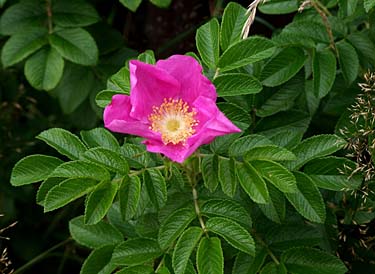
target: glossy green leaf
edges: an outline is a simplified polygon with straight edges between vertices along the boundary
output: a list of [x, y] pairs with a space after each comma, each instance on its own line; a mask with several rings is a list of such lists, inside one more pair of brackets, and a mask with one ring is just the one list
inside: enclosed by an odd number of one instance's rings
[[128, 220], [134, 216], [136, 212], [137, 206], [140, 198], [141, 188], [141, 183], [139, 177], [135, 176], [132, 176], [128, 178], [124, 178], [121, 184], [121, 186], [119, 190], [119, 194], [120, 208], [122, 219], [127, 220]]
[[297, 170], [309, 161], [313, 159], [325, 156], [333, 153], [343, 148], [346, 143], [343, 139], [335, 135], [316, 135], [305, 140], [292, 149], [292, 151], [296, 156], [298, 160], [287, 162], [285, 165], [290, 169]]
[[349, 85], [357, 78], [360, 66], [359, 65], [359, 61], [358, 56], [355, 49], [349, 43], [344, 40], [341, 41], [335, 44], [338, 52], [339, 58], [340, 67], [342, 71], [345, 80], [348, 85]]
[[103, 128], [95, 128], [93, 129], [85, 131], [86, 130], [84, 130], [80, 132], [81, 137], [84, 142], [88, 147], [92, 148], [97, 147], [101, 147], [109, 149], [114, 151], [118, 151], [121, 149], [117, 140], [107, 129]]
[[265, 38], [254, 36], [241, 41], [234, 44], [225, 51], [219, 59], [218, 66], [222, 72], [227, 71], [253, 63], [262, 60], [266, 58], [271, 57], [274, 52], [275, 48], [273, 43], [269, 40]]
[[64, 61], [59, 53], [55, 50], [51, 48], [52, 49], [43, 49], [39, 51], [27, 60], [25, 64], [25, 75], [30, 84], [35, 88], [39, 90], [50, 90], [56, 87], [60, 80], [63, 74]]
[[81, 27], [90, 25], [95, 23], [99, 21], [100, 17], [95, 9], [92, 5], [85, 1], [79, 0], [59, 0], [53, 2], [52, 9], [52, 19], [54, 23], [58, 26], [65, 27]]
[[235, 170], [235, 160], [232, 158], [228, 159], [224, 158], [219, 158], [218, 161], [219, 161], [218, 172], [219, 181], [221, 185], [221, 188], [224, 193], [230, 197], [234, 196], [237, 190], [237, 186], [238, 184], [236, 175]]
[[209, 192], [213, 192], [215, 191], [217, 187], [219, 182], [218, 173], [218, 156], [216, 155], [209, 155], [211, 156], [204, 157], [202, 161], [202, 173], [205, 187], [211, 191]]
[[203, 234], [202, 228], [194, 226], [185, 230], [180, 237], [177, 242], [173, 252], [172, 260], [172, 264], [175, 274], [186, 274], [186, 270], [189, 260], [191, 254], [201, 238]]
[[239, 252], [235, 260], [232, 272], [232, 274], [258, 274], [260, 269], [264, 263], [266, 258], [268, 254], [265, 248], [260, 248], [262, 249], [257, 249], [257, 253], [256, 253], [255, 257], [254, 257], [242, 252]]
[[193, 209], [189, 207], [190, 208], [184, 208], [173, 212], [161, 225], [158, 236], [158, 240], [160, 247], [164, 250], [168, 248], [181, 234], [196, 216], [196, 214]]
[[110, 180], [110, 176], [109, 172], [105, 169], [97, 165], [83, 161], [71, 161], [62, 164], [55, 169], [50, 175], [50, 177], [74, 178], [87, 178], [95, 180]]
[[34, 27], [43, 27], [43, 24], [46, 17], [45, 5], [46, 4], [38, 0], [34, 0], [30, 1], [23, 1], [10, 6], [9, 8], [4, 11], [0, 19], [0, 33], [3, 35], [11, 35], [16, 34], [23, 31], [27, 28]]
[[265, 2], [259, 6], [259, 10], [263, 13], [268, 14], [286, 14], [294, 12], [298, 10], [299, 6], [298, 0], [271, 0]]
[[123, 93], [129, 95], [130, 93], [130, 72], [128, 67], [124, 66], [116, 73], [109, 78], [107, 82], [107, 89], [113, 91], [119, 91], [116, 93]]
[[84, 216], [79, 216], [69, 221], [69, 230], [72, 237], [75, 241], [82, 245], [93, 249], [98, 248], [109, 245], [114, 245], [119, 243], [123, 241], [123, 237], [121, 233], [113, 226], [107, 222], [101, 221], [94, 225], [84, 225]]
[[196, 45], [201, 58], [204, 63], [210, 68], [216, 68], [219, 58], [219, 43], [220, 27], [218, 22], [216, 18], [214, 18], [199, 28], [196, 33]]
[[158, 209], [162, 208], [165, 204], [167, 199], [167, 191], [165, 179], [159, 170], [155, 169], [148, 169], [144, 174], [144, 182], [151, 201], [157, 209]]
[[18, 32], [9, 38], [5, 43], [2, 49], [1, 54], [1, 61], [4, 67], [8, 67], [13, 65], [23, 60], [30, 55], [35, 52], [43, 46], [48, 43], [47, 37], [47, 33], [46, 29], [42, 28], [32, 28], [25, 31]]
[[282, 192], [280, 192], [277, 188], [272, 185], [268, 185], [268, 189], [270, 198], [269, 202], [266, 204], [258, 204], [258, 206], [264, 215], [269, 219], [276, 223], [283, 223], [281, 222], [285, 219], [286, 209], [286, 204], [285, 197]]
[[244, 157], [247, 161], [258, 160], [280, 161], [289, 161], [296, 160], [296, 156], [290, 151], [284, 148], [273, 145], [267, 145], [263, 146], [257, 147], [251, 149], [247, 151]]
[[58, 128], [51, 128], [40, 133], [36, 138], [37, 138], [45, 142], [52, 147], [62, 154], [73, 160], [79, 159], [81, 153], [86, 151], [85, 145], [81, 142], [77, 136], [64, 129]]
[[57, 31], [50, 35], [49, 39], [51, 46], [57, 50], [63, 57], [72, 62], [75, 63], [88, 66], [97, 64], [98, 58], [98, 49], [94, 40], [90, 34], [86, 30], [79, 28], [68, 28]]
[[166, 8], [171, 4], [172, 0], [150, 0], [151, 4], [152, 3], [158, 7], [162, 8]]
[[280, 164], [272, 161], [264, 160], [255, 160], [250, 162], [251, 164], [263, 178], [270, 182], [277, 188], [284, 193], [291, 193], [297, 191], [296, 180], [293, 174], [286, 168]]
[[360, 176], [356, 176], [349, 178], [348, 179], [348, 175], [308, 175], [317, 187], [329, 190], [336, 191], [341, 191], [354, 190], [358, 188], [362, 183], [362, 177]]
[[304, 173], [296, 172], [294, 174], [297, 180], [297, 184], [298, 190], [293, 193], [285, 193], [286, 198], [302, 216], [313, 222], [324, 223], [326, 216], [325, 205], [321, 194], [310, 178]]
[[342, 261], [337, 257], [325, 252], [316, 249], [304, 247], [298, 248], [293, 248], [286, 251], [282, 254], [281, 260], [285, 265], [290, 272], [298, 274], [333, 274], [331, 273], [339, 274], [343, 274], [347, 272], [347, 269]]
[[246, 153], [252, 149], [259, 147], [270, 145], [274, 144], [267, 138], [261, 135], [253, 134], [252, 134], [240, 138], [233, 142], [233, 143], [229, 148], [229, 155], [235, 157], [243, 156]]
[[313, 57], [313, 70], [314, 90], [314, 94], [320, 98], [322, 98], [328, 94], [332, 87], [336, 76], [336, 59], [334, 54], [329, 50], [325, 50], [320, 52], [316, 51]]
[[298, 73], [303, 66], [307, 57], [302, 49], [295, 47], [287, 47], [279, 52], [276, 56], [272, 57], [264, 66], [260, 75], [260, 79], [263, 85], [273, 87], [280, 85], [286, 82]]
[[211, 217], [223, 217], [228, 218], [241, 224], [246, 228], [251, 227], [252, 223], [251, 218], [248, 212], [242, 205], [237, 202], [233, 200], [225, 199], [210, 199], [204, 203], [201, 207], [201, 213], [206, 216]]
[[37, 155], [31, 155], [21, 159], [22, 160], [18, 161], [12, 170], [10, 182], [13, 186], [19, 186], [33, 183], [45, 180], [56, 167], [63, 163], [60, 159], [50, 156], [35, 154]]
[[213, 217], [208, 219], [206, 223], [206, 227], [208, 230], [217, 234], [224, 238], [228, 243], [237, 249], [250, 255], [255, 255], [255, 245], [254, 241], [252, 237], [247, 230], [240, 225], [236, 222], [230, 219], [219, 217]]
[[117, 193], [118, 187], [118, 182], [112, 181], [99, 186], [92, 192], [88, 196], [85, 204], [85, 208], [84, 223], [90, 225], [95, 224], [102, 220], [107, 213], [111, 206]]
[[[311, 46], [310, 42], [311, 40], [317, 43], [322, 43], [329, 44], [329, 37], [327, 33], [326, 29], [323, 23], [315, 21], [309, 20], [296, 20], [284, 27], [281, 34], [288, 34], [292, 36], [296, 36], [298, 42], [308, 43], [301, 45], [307, 46]], [[303, 42], [303, 39], [305, 39], [308, 41]]]
[[116, 267], [111, 261], [112, 253], [114, 249], [114, 245], [108, 245], [95, 249], [94, 249], [87, 258], [84, 262], [81, 269], [80, 274], [94, 274], [92, 273], [101, 274], [110, 274], [114, 271]]
[[124, 157], [120, 154], [118, 153], [102, 147], [98, 147], [90, 149], [81, 155], [81, 159], [97, 164], [106, 168], [107, 169], [120, 174], [126, 175], [129, 171], [129, 167], [127, 162]]
[[104, 108], [111, 103], [112, 97], [117, 94], [119, 94], [119, 92], [117, 91], [107, 90], [103, 90], [98, 93], [95, 98], [95, 102], [99, 107]]
[[92, 179], [86, 178], [70, 178], [63, 181], [58, 185], [50, 189], [46, 196], [44, 203], [44, 212], [48, 212], [59, 208], [64, 206], [69, 203], [85, 195], [93, 190], [98, 183], [98, 182]]
[[247, 163], [241, 163], [237, 162], [236, 165], [237, 174], [240, 184], [243, 189], [250, 197], [254, 202], [259, 203], [267, 203], [269, 200], [269, 194], [265, 182], [261, 176], [257, 171], [251, 164]]
[[148, 261], [152, 261], [154, 258], [158, 257], [163, 253], [159, 246], [156, 240], [145, 238], [137, 238], [135, 239], [131, 239], [126, 241], [115, 248], [112, 258], [113, 262], [117, 265], [126, 265], [130, 266], [137, 265], [144, 263]]
[[368, 67], [375, 64], [375, 55], [374, 57], [373, 53], [375, 50], [375, 46], [374, 42], [369, 38], [370, 34], [369, 33], [365, 31], [360, 31], [362, 32], [354, 32], [347, 36], [347, 41], [355, 48], [359, 58], [362, 67]]
[[246, 17], [246, 9], [240, 5], [234, 2], [230, 2], [226, 7], [223, 14], [221, 25], [220, 42], [222, 50], [225, 51], [228, 47], [236, 42], [240, 41], [241, 37], [242, 30], [247, 18]]
[[153, 268], [151, 266], [139, 265], [140, 266], [127, 267], [115, 273], [118, 274], [153, 274], [155, 273]]
[[148, 166], [150, 162], [150, 158], [145, 148], [139, 145], [136, 145], [128, 143], [124, 143], [121, 147], [121, 153], [126, 159], [131, 167], [138, 169], [140, 169]]
[[200, 242], [198, 247], [196, 259], [198, 272], [200, 274], [223, 274], [224, 272], [223, 267], [224, 269], [224, 264], [223, 251], [221, 245], [220, 239], [215, 237], [211, 237], [209, 238], [203, 237]]
[[127, 8], [133, 12], [135, 12], [138, 8], [142, 1], [143, 0], [119, 0], [119, 2], [125, 6]]
[[58, 185], [65, 179], [63, 178], [48, 178], [42, 182], [38, 189], [36, 199], [37, 204], [38, 204], [44, 207], [44, 203], [46, 196], [51, 189], [57, 185]]
[[258, 79], [253, 76], [247, 74], [239, 73], [230, 73], [224, 74], [219, 76], [214, 79], [214, 85], [216, 86], [217, 92], [219, 96], [234, 96], [241, 95], [258, 93], [262, 90], [262, 86]]
[[145, 63], [150, 64], [155, 64], [156, 60], [155, 59], [155, 55], [153, 51], [151, 50], [147, 50], [145, 51], [139, 55], [138, 56], [138, 60]]

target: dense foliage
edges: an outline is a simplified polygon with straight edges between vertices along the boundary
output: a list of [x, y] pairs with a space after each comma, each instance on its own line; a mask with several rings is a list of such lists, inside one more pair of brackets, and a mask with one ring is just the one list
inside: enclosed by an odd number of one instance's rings
[[[131, 91], [129, 59], [137, 59], [148, 64], [156, 64], [155, 52], [150, 50], [140, 53], [125, 47], [120, 33], [113, 28], [110, 18], [100, 14], [99, 1], [55, 0], [22, 0], [16, 3], [10, 0], [0, 19], [0, 33], [5, 36], [1, 54], [4, 74], [0, 99], [18, 103], [8, 92], [9, 86], [21, 86], [19, 72], [22, 67], [27, 81], [33, 89], [51, 91], [47, 94], [36, 93], [40, 101], [57, 99], [62, 111], [67, 116], [43, 118], [32, 101], [27, 101], [27, 119], [38, 125], [25, 128], [32, 136], [38, 128], [37, 138], [55, 150], [49, 150], [41, 144], [17, 162], [11, 172], [10, 183], [14, 186], [23, 186], [39, 182], [35, 201], [46, 211], [65, 212], [61, 218], [69, 219], [69, 231], [76, 244], [65, 238], [51, 252], [63, 245], [78, 246], [78, 255], [66, 248], [65, 252], [82, 259], [81, 274], [139, 273], [214, 274], [284, 273], [311, 274], [369, 273], [374, 270], [374, 171], [375, 75], [369, 71], [375, 70], [375, 0], [278, 0], [256, 1], [247, 9], [235, 2], [227, 3], [221, 13], [219, 8], [223, 1], [216, 1], [212, 18], [202, 22], [195, 34], [196, 51], [186, 52], [202, 65], [204, 73], [217, 88], [219, 109], [243, 132], [217, 137], [212, 143], [202, 146], [181, 165], [160, 155], [148, 152], [138, 136], [113, 134], [102, 127], [95, 127], [102, 116], [102, 111], [116, 94], [128, 95]], [[291, 21], [277, 29], [264, 19], [287, 13]], [[272, 29], [272, 37], [252, 34], [254, 20]], [[124, 6], [135, 12], [142, 1], [119, 0]], [[9, 153], [8, 143], [1, 142], [0, 154]], [[171, 1], [153, 1], [153, 5], [168, 7]], [[15, 116], [1, 118], [10, 125]], [[54, 268], [63, 273], [64, 261]], [[33, 266], [29, 262], [17, 274]], [[24, 81], [22, 87], [12, 88], [24, 93]], [[1, 105], [1, 109], [15, 110], [7, 105]], [[5, 128], [4, 132], [14, 133], [18, 131]], [[9, 186], [6, 192], [17, 191]], [[71, 260], [67, 254], [61, 260]], [[34, 141], [26, 134], [28, 141]]]

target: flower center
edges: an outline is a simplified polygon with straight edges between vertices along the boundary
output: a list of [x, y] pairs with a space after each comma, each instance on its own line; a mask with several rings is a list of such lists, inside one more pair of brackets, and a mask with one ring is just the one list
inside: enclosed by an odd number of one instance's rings
[[184, 144], [191, 135], [195, 133], [194, 127], [198, 124], [198, 121], [194, 118], [197, 113], [193, 110], [189, 111], [189, 105], [181, 99], [175, 100], [177, 99], [168, 98], [170, 99], [164, 99], [164, 101], [159, 107], [153, 106], [153, 112], [148, 118], [151, 123], [150, 129], [161, 134], [162, 140], [164, 144], [172, 143], [173, 144], [177, 144], [181, 142]]

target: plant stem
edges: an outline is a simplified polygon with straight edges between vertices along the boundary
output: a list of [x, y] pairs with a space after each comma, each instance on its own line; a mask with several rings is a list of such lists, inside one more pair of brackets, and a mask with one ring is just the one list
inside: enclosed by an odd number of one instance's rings
[[262, 246], [264, 247], [271, 258], [275, 263], [277, 265], [281, 264], [280, 263], [280, 262], [269, 248], [268, 246], [258, 234], [254, 231], [252, 233]]
[[208, 238], [208, 233], [206, 228], [205, 225], [204, 221], [201, 214], [199, 205], [198, 200], [198, 196], [197, 191], [195, 187], [196, 186], [192, 186], [192, 191], [194, 203], [195, 211], [197, 215], [200, 225], [202, 229]]
[[19, 274], [21, 273], [39, 261], [43, 260], [49, 253], [62, 246], [63, 246], [73, 239], [69, 238], [59, 243], [42, 253], [35, 257], [31, 260], [16, 270], [13, 274]]
[[47, 16], [48, 22], [47, 20], [48, 28], [48, 33], [51, 34], [52, 34], [53, 30], [52, 19], [52, 15], [51, 0], [46, 0], [46, 10]]

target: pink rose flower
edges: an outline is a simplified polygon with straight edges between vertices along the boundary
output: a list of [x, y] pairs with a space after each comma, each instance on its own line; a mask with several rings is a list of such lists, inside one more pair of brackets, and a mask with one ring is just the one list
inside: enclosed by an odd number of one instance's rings
[[130, 96], [120, 94], [113, 96], [112, 101], [104, 110], [104, 126], [112, 131], [140, 136], [146, 139], [142, 142], [146, 145], [148, 152], [161, 153], [172, 160], [181, 163], [187, 158], [201, 145], [210, 143], [217, 136], [233, 133], [242, 131], [223, 115], [216, 105], [217, 94], [214, 86], [202, 73], [202, 67], [193, 57], [181, 55], [174, 55], [167, 59], [158, 61], [155, 66], [134, 60], [129, 62], [131, 88]]

